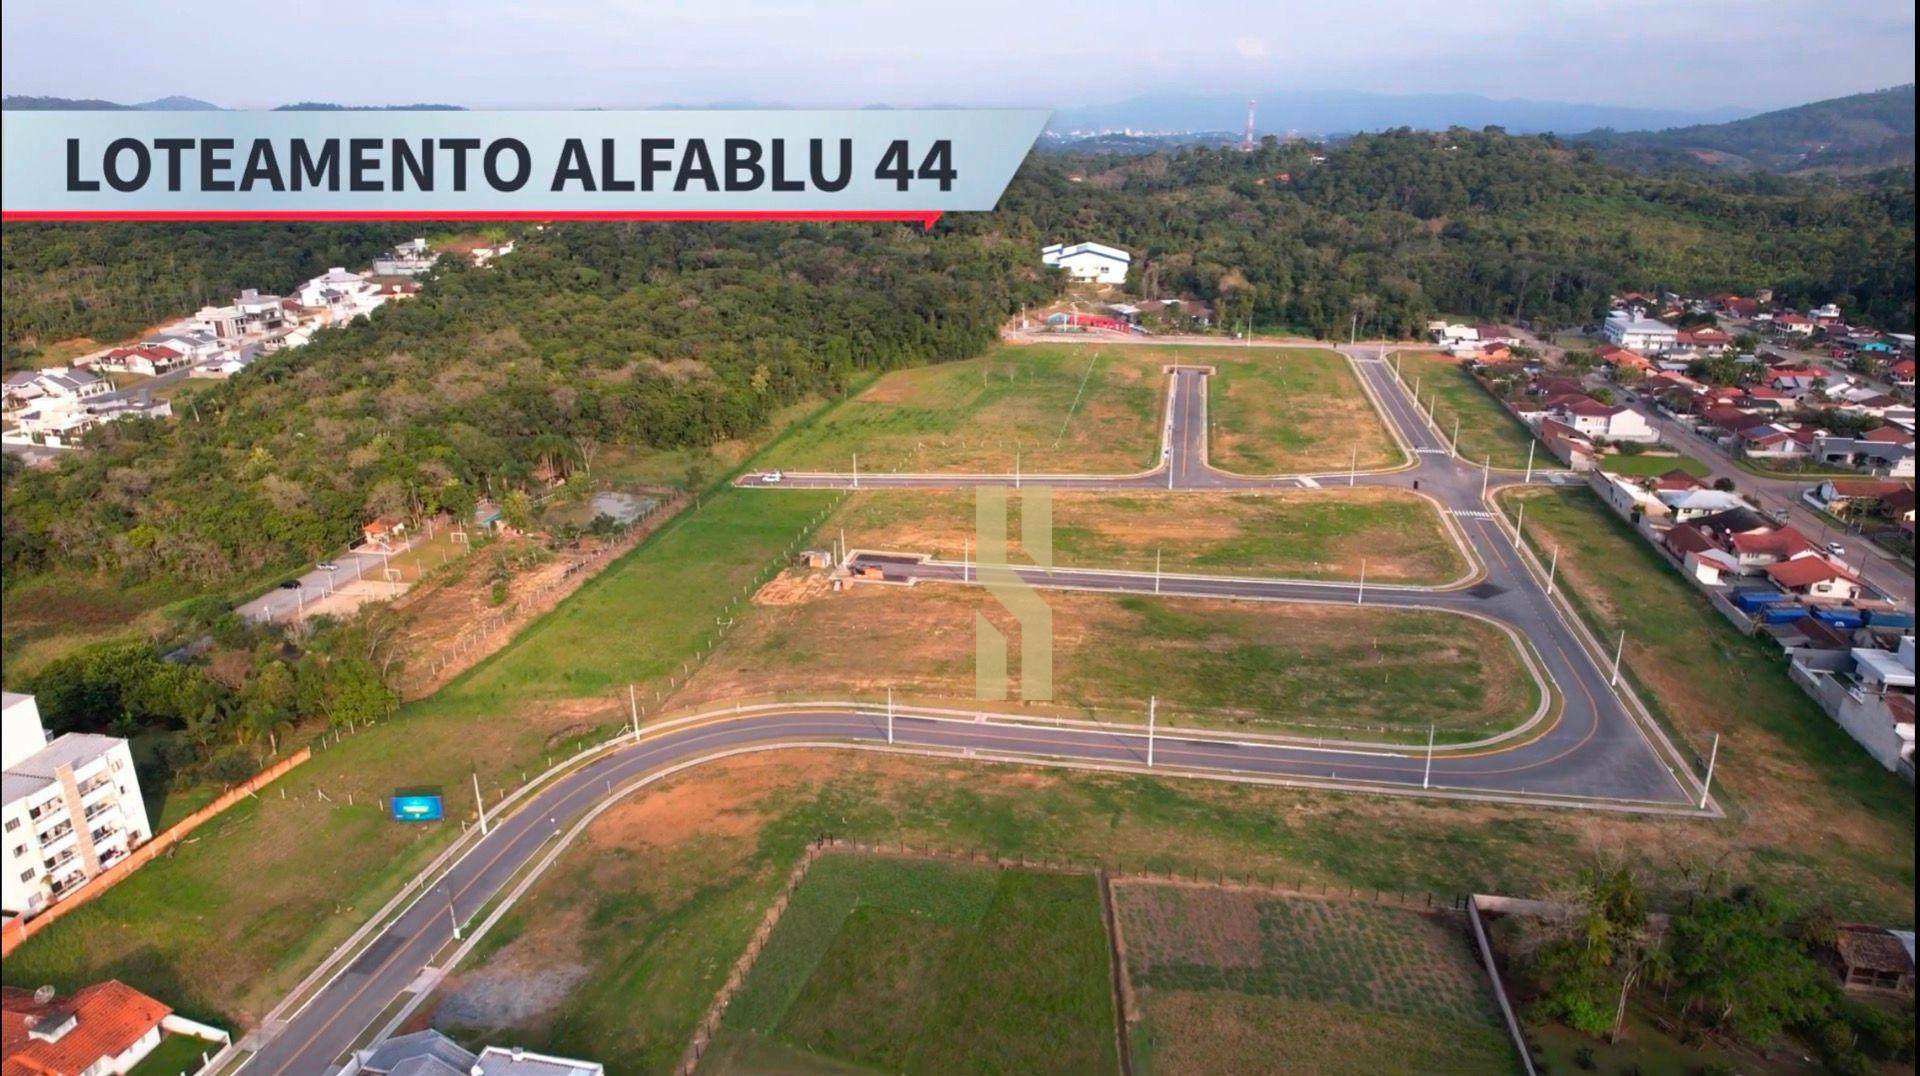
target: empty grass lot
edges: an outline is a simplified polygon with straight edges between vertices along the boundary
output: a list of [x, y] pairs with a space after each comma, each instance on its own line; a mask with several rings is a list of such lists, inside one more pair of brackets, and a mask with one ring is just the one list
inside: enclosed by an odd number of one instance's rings
[[1462, 937], [1462, 920], [1366, 902], [1297, 898], [1223, 889], [1126, 882], [1115, 886], [1115, 902], [1128, 965], [1143, 1017], [1135, 1035], [1137, 1068], [1144, 1073], [1217, 1073], [1267, 1071], [1367, 1074], [1387, 1071], [1476, 1073], [1518, 1072], [1517, 1058], [1502, 1026], [1487, 980]]
[[1660, 476], [1677, 469], [1697, 478], [1704, 478], [1711, 473], [1706, 465], [1691, 457], [1667, 455], [1610, 455], [1601, 460], [1601, 470], [1619, 475], [1649, 477]]
[[1345, 469], [1355, 462], [1362, 469], [1396, 466], [1406, 459], [1343, 355], [1325, 349], [1180, 348], [1185, 362], [1215, 366], [1209, 387], [1209, 461], [1220, 470], [1246, 474], [1274, 474]]
[[[1060, 490], [1052, 492], [1052, 555], [1056, 566], [1152, 571], [1158, 559], [1165, 571], [1337, 580], [1358, 578], [1364, 557], [1369, 581], [1432, 585], [1453, 582], [1466, 574], [1469, 566], [1430, 502], [1412, 493], [1389, 489], [1280, 490], [1243, 493], [1106, 493]], [[855, 493], [827, 524], [827, 534], [844, 532], [850, 548], [926, 553], [959, 561], [974, 540], [975, 494], [971, 491], [887, 491]], [[1008, 497], [1009, 557], [1019, 563], [1029, 557], [1019, 541], [1023, 497]]]
[[[1048, 592], [1053, 632], [1053, 703], [1022, 710], [1109, 721], [1144, 722], [1149, 696], [1157, 696], [1162, 725], [1424, 744], [1430, 723], [1443, 743], [1464, 741], [1513, 728], [1534, 713], [1539, 695], [1510, 638], [1500, 629], [1477, 619], [1434, 611], [1394, 611], [1339, 605], [1260, 603]], [[673, 703], [685, 708], [744, 697], [826, 698], [881, 697], [891, 687], [901, 699], [974, 706], [974, 616], [980, 612], [1015, 639], [1014, 627], [990, 596], [978, 588], [930, 584], [912, 588], [865, 585], [791, 604], [758, 607], [736, 636], [696, 673]]]
[[1732, 629], [1653, 547], [1640, 539], [1587, 489], [1552, 490], [1536, 488], [1504, 493], [1509, 514], [1516, 499], [1525, 501], [1528, 538], [1537, 552], [1560, 547], [1559, 572], [1587, 620], [1604, 639], [1626, 631], [1625, 667], [1653, 708], [1702, 760], [1716, 734], [1722, 737], [1715, 792], [1734, 814], [1740, 843], [1766, 850], [1776, 872], [1797, 892], [1817, 891], [1829, 877], [1846, 877], [1860, 899], [1906, 901], [1910, 912], [1914, 883], [1914, 801], [1911, 788], [1881, 767], [1789, 680], [1779, 652]]
[[849, 472], [857, 452], [861, 471], [1012, 473], [1017, 465], [1025, 473], [1129, 473], [1155, 466], [1159, 454], [1161, 402], [1165, 392], [1164, 358], [1152, 349], [1128, 346], [1027, 345], [998, 347], [981, 358], [891, 372], [777, 444], [765, 457], [770, 465], [786, 469]]
[[703, 1063], [702, 1072], [756, 1071], [740, 1062], [765, 1054], [758, 1044], [769, 1040], [800, 1056], [904, 1073], [1113, 1071], [1117, 1065], [1108, 947], [1092, 875], [1027, 872], [948, 863], [830, 854], [819, 859], [802, 883], [722, 1022], [728, 1035]]
[[[324, 749], [257, 799], [242, 802], [174, 851], [27, 941], [4, 964], [7, 984], [53, 983], [65, 990], [105, 977], [120, 977], [186, 1010], [213, 1013], [238, 1026], [250, 1023], [447, 841], [471, 811], [470, 775], [477, 773], [490, 798], [626, 715], [625, 683], [635, 680], [644, 692], [706, 644], [732, 596], [782, 555], [833, 495], [800, 493], [755, 500], [728, 490], [646, 540], [499, 654], [434, 696]], [[438, 785], [448, 792], [448, 823], [407, 827], [387, 820], [379, 802], [399, 786]]]
[[[1458, 453], [1463, 460], [1476, 464], [1489, 458], [1494, 467], [1518, 468], [1525, 467], [1533, 439], [1529, 430], [1474, 378], [1463, 363], [1441, 354], [1417, 351], [1396, 352], [1391, 361], [1398, 361], [1400, 374], [1410, 390], [1417, 388], [1422, 407], [1432, 406], [1436, 423], [1444, 437], [1452, 437], [1458, 423]], [[1557, 462], [1542, 449], [1535, 456], [1536, 465], [1552, 465]]]

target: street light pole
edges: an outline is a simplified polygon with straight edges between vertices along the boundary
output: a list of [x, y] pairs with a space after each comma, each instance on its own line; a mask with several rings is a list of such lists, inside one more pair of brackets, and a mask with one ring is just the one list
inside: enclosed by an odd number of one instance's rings
[[1354, 486], [1357, 470], [1357, 442], [1352, 447], [1350, 459], [1349, 484], [1350, 488]]
[[1717, 758], [1718, 745], [1720, 741], [1720, 735], [1716, 733], [1711, 747], [1709, 761], [1702, 787], [1702, 793], [1699, 802], [1699, 809], [1705, 809], [1709, 800], [1711, 783]]
[[1530, 483], [1534, 464], [1535, 452], [1538, 442], [1536, 441], [1529, 441], [1529, 453], [1526, 468], [1525, 482]]
[[637, 707], [637, 699], [634, 686], [630, 681], [629, 688], [630, 713], [633, 735], [637, 740], [641, 732]]
[[1433, 759], [1435, 740], [1435, 725], [1430, 722], [1428, 748], [1423, 778], [1423, 790], [1430, 788], [1431, 771]]
[[1147, 763], [1148, 768], [1152, 768], [1154, 764], [1155, 732], [1157, 705], [1157, 696], [1150, 696], [1148, 728]]
[[1356, 601], [1356, 605], [1364, 604], [1364, 591], [1366, 575], [1366, 560], [1363, 556], [1361, 566]]
[[890, 685], [887, 696], [887, 741], [889, 745], [894, 744], [894, 694], [893, 689]]
[[1161, 560], [1162, 554], [1161, 550], [1157, 548], [1156, 553], [1155, 575], [1154, 582], [1154, 590], [1155, 594], [1161, 593]]
[[472, 775], [473, 786], [475, 791], [479, 822], [483, 837], [490, 833], [490, 827], [485, 809], [484, 798], [481, 792], [477, 777], [477, 770]]
[[1554, 582], [1557, 569], [1557, 564], [1559, 548], [1556, 544], [1552, 552], [1546, 591], [1547, 595], [1550, 596], [1554, 593]]
[[1625, 630], [1623, 629], [1620, 634], [1613, 663], [1610, 681], [1610, 686], [1618, 686], [1620, 669], [1624, 650]]

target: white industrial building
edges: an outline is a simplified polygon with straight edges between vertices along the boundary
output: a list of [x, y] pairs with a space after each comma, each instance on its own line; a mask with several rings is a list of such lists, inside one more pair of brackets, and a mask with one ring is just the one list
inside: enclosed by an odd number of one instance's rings
[[152, 837], [127, 740], [89, 733], [68, 733], [48, 741], [34, 697], [6, 691], [0, 725], [0, 761], [3, 765], [4, 808], [0, 810], [0, 872], [0, 908], [12, 915], [39, 913]]
[[1602, 327], [1603, 336], [1614, 345], [1647, 355], [1661, 354], [1675, 347], [1678, 339], [1677, 330], [1663, 322], [1645, 317], [1632, 310], [1616, 310], [1608, 313]]
[[1125, 283], [1131, 260], [1130, 254], [1124, 250], [1092, 242], [1083, 242], [1069, 246], [1055, 243], [1042, 249], [1043, 264], [1063, 268], [1074, 281], [1110, 284]]

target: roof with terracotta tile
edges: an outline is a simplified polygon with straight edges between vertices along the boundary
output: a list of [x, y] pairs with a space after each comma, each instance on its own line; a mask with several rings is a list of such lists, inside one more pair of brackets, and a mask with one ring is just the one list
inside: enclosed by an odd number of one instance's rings
[[[0, 1062], [0, 1074], [11, 1076], [76, 1076], [103, 1058], [118, 1057], [173, 1011], [165, 1004], [114, 979], [85, 987], [69, 996], [40, 1002], [32, 991], [11, 987], [0, 989], [0, 1037], [4, 1044], [4, 1062]], [[49, 1042], [33, 1034], [35, 1027], [51, 1028], [71, 1016], [73, 1025]]]

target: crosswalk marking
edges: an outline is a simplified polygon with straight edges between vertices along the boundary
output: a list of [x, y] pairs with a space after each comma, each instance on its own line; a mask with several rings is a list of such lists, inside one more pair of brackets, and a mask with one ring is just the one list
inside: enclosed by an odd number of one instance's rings
[[1426, 454], [1449, 455], [1449, 450], [1442, 448], [1415, 448], [1416, 454]]
[[1494, 518], [1493, 514], [1489, 511], [1475, 510], [1457, 510], [1450, 510], [1450, 514], [1457, 517], [1481, 519], [1490, 519]]
[[1302, 476], [1298, 480], [1303, 487], [1316, 489], [1321, 488], [1320, 483], [1312, 477], [1308, 477]]

